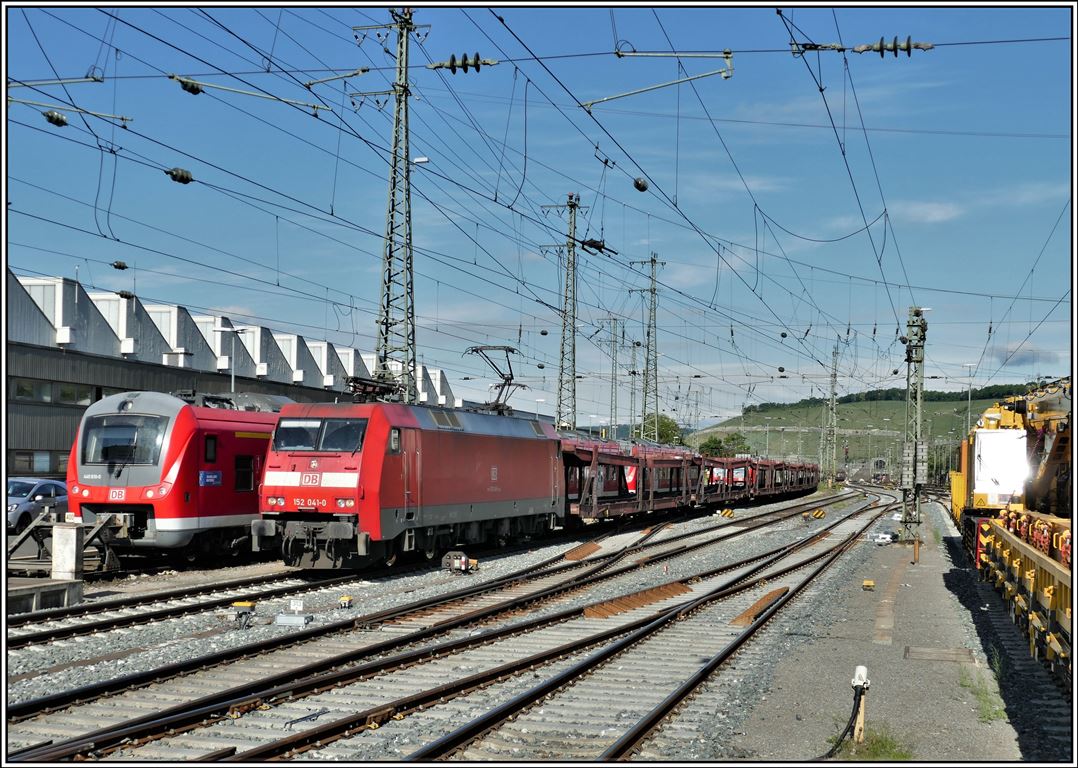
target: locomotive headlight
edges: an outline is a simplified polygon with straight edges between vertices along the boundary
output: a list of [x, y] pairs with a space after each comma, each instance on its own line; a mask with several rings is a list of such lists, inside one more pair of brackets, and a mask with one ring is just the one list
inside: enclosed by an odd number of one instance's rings
[[88, 497], [89, 495], [89, 490], [85, 488], [84, 488], [80, 494], [84, 497]]
[[162, 485], [158, 490], [158, 495], [161, 497], [165, 496], [168, 493], [169, 487], [168, 485]]
[[154, 497], [154, 489], [150, 489], [146, 491], [146, 495], [149, 499]]
[[71, 489], [73, 493], [78, 494], [80, 489], [77, 485], [73, 485]]
[[272, 496], [271, 496], [267, 498], [267, 503], [271, 506], [275, 506], [276, 504], [276, 498]]
[[355, 506], [355, 502], [354, 499], [348, 498], [336, 498], [336, 506], [339, 508], [351, 508]]

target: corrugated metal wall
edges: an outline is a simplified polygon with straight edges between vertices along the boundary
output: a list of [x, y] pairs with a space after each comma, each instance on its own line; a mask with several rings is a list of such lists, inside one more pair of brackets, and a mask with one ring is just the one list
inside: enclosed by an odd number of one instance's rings
[[[53, 348], [10, 342], [6, 345], [8, 378], [25, 378], [78, 383], [124, 390], [142, 390], [168, 392], [185, 389], [207, 392], [225, 393], [229, 391], [230, 379], [228, 373], [218, 374], [149, 363], [143, 363]], [[7, 449], [64, 450], [69, 449], [84, 407], [10, 400], [9, 389], [6, 425]], [[337, 397], [348, 398], [340, 393], [316, 388], [295, 386], [236, 376], [236, 391], [283, 395], [302, 402], [331, 402]]]

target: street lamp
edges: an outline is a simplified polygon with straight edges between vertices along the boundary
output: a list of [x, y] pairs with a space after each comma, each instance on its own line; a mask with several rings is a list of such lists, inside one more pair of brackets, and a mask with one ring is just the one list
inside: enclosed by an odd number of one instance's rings
[[536, 404], [536, 408], [535, 415], [537, 421], [539, 418], [539, 403], [544, 403], [547, 401], [543, 398], [538, 398], [535, 400]]
[[970, 423], [971, 419], [971, 395], [973, 375], [976, 364], [974, 363], [967, 363], [963, 366], [969, 368], [969, 377], [967, 401], [967, 434], [969, 433], [971, 425]]
[[246, 328], [222, 327], [215, 327], [211, 329], [215, 333], [222, 333], [231, 332], [232, 334], [230, 361], [229, 365], [230, 371], [230, 392], [235, 394], [235, 367], [234, 363], [235, 347], [235, 340], [238, 335], [248, 332], [250, 329]]

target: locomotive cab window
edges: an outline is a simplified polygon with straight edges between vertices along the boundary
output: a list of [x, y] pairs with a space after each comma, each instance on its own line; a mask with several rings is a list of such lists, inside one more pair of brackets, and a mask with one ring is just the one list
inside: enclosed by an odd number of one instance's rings
[[341, 451], [356, 452], [361, 449], [368, 419], [326, 419], [323, 425], [319, 446], [319, 450], [326, 451]]
[[205, 462], [210, 463], [215, 462], [217, 458], [217, 435], [205, 435]]
[[273, 451], [345, 452], [356, 453], [361, 449], [365, 435], [368, 420], [364, 418], [329, 418], [325, 419], [281, 419], [274, 434], [273, 441]]
[[388, 453], [395, 454], [400, 452], [400, 432], [399, 428], [391, 428], [388, 446]]
[[314, 450], [322, 422], [318, 419], [281, 419], [274, 434], [273, 443], [273, 449], [278, 451], [297, 450]]

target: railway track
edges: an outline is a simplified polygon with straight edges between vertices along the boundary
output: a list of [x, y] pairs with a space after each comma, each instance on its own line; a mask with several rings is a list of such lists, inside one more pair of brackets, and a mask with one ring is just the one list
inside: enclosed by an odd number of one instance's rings
[[13, 616], [8, 622], [7, 649], [12, 650], [61, 639], [102, 632], [152, 621], [158, 621], [221, 608], [239, 600], [262, 601], [343, 585], [357, 581], [355, 574], [328, 578], [292, 571], [225, 584], [195, 587], [141, 595], [115, 600], [95, 602], [49, 611]]
[[[584, 560], [555, 566], [552, 559], [533, 569], [531, 584], [522, 585], [523, 574], [516, 574], [446, 596], [343, 622], [329, 629], [301, 630], [266, 647], [233, 649], [187, 664], [112, 680], [91, 690], [77, 690], [9, 706], [9, 745], [12, 759], [52, 759], [105, 749], [126, 739], [141, 738], [166, 720], [174, 730], [188, 716], [203, 720], [207, 713], [247, 706], [242, 702], [261, 701], [275, 688], [288, 688], [292, 694], [303, 687], [296, 682], [327, 674], [349, 674], [359, 662], [381, 663], [369, 660], [431, 638], [467, 628], [504, 612], [519, 612], [526, 604], [567, 592], [573, 586], [615, 577], [651, 564], [659, 558], [691, 551], [681, 535], [664, 537], [653, 530], [654, 542], [638, 541], [614, 554], [602, 553]], [[65, 712], [53, 711], [84, 699], [94, 699], [113, 691], [125, 691], [123, 696], [106, 698]], [[806, 506], [820, 506], [820, 502], [779, 510], [790, 517]], [[175, 678], [142, 691], [130, 691], [132, 687]], [[647, 547], [666, 548], [651, 555], [638, 556]], [[43, 740], [56, 742], [50, 747], [26, 748]], [[500, 600], [482, 595], [493, 590], [503, 591]], [[198, 668], [208, 668], [211, 672], [178, 677]], [[162, 711], [161, 702], [180, 702]], [[132, 720], [129, 713], [150, 711]], [[88, 730], [88, 723], [108, 727]], [[618, 564], [632, 556], [639, 561]], [[775, 511], [757, 517], [777, 516]], [[245, 662], [221, 666], [241, 659]], [[475, 629], [464, 634], [474, 637]]]
[[805, 589], [882, 514], [882, 510], [866, 523], [856, 519], [858, 512], [833, 526], [828, 537], [813, 535], [800, 547], [777, 555], [763, 567], [732, 578], [697, 583], [688, 599], [674, 598], [653, 621], [522, 694], [408, 755], [408, 759], [433, 759], [450, 756], [465, 760], [524, 759], [600, 760], [623, 759], [654, 733], [663, 721], [707, 681], [787, 603]]
[[[352, 574], [346, 576], [318, 577], [293, 570], [289, 571], [216, 585], [204, 585], [108, 601], [90, 602], [70, 607], [13, 616], [8, 621], [7, 647], [9, 651], [63, 639], [106, 632], [114, 629], [175, 618], [224, 608], [239, 600], [259, 602], [307, 592], [342, 587], [352, 583], [369, 588], [372, 581]], [[767, 518], [780, 512], [768, 512], [750, 519]], [[413, 569], [416, 573], [430, 571], [429, 567]], [[272, 588], [256, 589], [268, 584], [278, 584]], [[385, 581], [387, 577], [373, 579], [375, 583]], [[704, 530], [713, 530], [722, 526], [715, 526]]]

